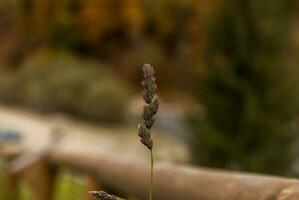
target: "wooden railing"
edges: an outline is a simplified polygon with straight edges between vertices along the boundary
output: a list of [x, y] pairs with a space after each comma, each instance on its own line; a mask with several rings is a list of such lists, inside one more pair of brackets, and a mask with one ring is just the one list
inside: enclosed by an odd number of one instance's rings
[[[125, 198], [127, 194], [135, 196], [141, 199], [147, 199], [148, 170], [148, 166], [138, 161], [122, 157], [83, 155], [77, 153], [58, 151], [53, 148], [47, 148], [47, 151], [44, 150], [38, 153], [24, 155], [16, 150], [14, 151], [7, 151], [1, 155], [6, 158], [6, 185], [9, 191], [10, 196], [8, 200], [16, 200], [16, 181], [23, 178], [28, 184], [33, 200], [50, 200], [52, 195], [54, 182], [57, 170], [61, 167], [69, 169], [75, 169], [88, 175], [88, 189], [92, 190], [99, 189], [111, 188]], [[299, 199], [299, 181], [295, 179], [229, 172], [200, 168], [184, 165], [169, 164], [157, 163], [155, 167], [154, 199], [157, 200], [259, 200], [295, 200]], [[86, 200], [91, 198], [86, 195]]]

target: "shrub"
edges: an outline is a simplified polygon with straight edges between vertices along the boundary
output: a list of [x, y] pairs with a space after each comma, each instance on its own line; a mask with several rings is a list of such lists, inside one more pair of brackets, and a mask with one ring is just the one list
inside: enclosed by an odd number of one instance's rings
[[81, 60], [71, 55], [62, 53], [56, 53], [42, 52], [26, 60], [21, 69], [13, 74], [1, 75], [6, 78], [0, 81], [4, 83], [0, 86], [1, 100], [7, 100], [41, 110], [48, 111], [65, 111], [75, 115], [101, 120], [107, 122], [118, 122], [123, 121], [129, 97], [129, 89], [127, 85], [110, 72], [108, 68], [96, 62]]

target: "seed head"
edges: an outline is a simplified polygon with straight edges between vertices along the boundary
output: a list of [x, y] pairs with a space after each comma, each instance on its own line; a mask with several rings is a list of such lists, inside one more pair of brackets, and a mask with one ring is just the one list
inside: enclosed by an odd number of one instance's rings
[[157, 112], [159, 108], [159, 101], [157, 97], [158, 96], [154, 96], [154, 97], [150, 103], [149, 106], [149, 108], [151, 112], [152, 116], [154, 116]]
[[139, 135], [140, 139], [140, 140], [148, 149], [152, 149], [153, 145], [153, 141], [152, 141], [149, 129], [148, 129], [142, 124], [138, 124], [138, 129], [137, 134]]
[[151, 119], [144, 122], [147, 129], [151, 129], [151, 128], [153, 125], [155, 121], [155, 118], [154, 117], [152, 118]]
[[153, 113], [150, 108], [150, 105], [148, 104], [146, 105], [144, 105], [143, 110], [143, 117], [144, 121], [148, 121], [149, 120], [153, 117]]
[[113, 195], [111, 195], [104, 191], [90, 191], [89, 194], [93, 196], [95, 199], [100, 200], [117, 200], [117, 197]]
[[155, 74], [154, 70], [152, 66], [148, 64], [145, 64], [143, 68], [144, 78], [143, 82], [142, 80], [142, 85], [144, 88], [143, 95], [143, 99], [144, 97], [145, 102], [149, 104], [152, 100], [155, 94], [155, 92], [157, 88], [157, 86], [155, 82], [156, 79], [154, 75]]
[[141, 139], [140, 140], [147, 148], [151, 150], [153, 147], [153, 142], [151, 138], [151, 128], [155, 121], [154, 115], [155, 116], [159, 108], [159, 102], [158, 98], [155, 93], [157, 88], [157, 86], [155, 82], [156, 79], [154, 75], [155, 74], [154, 70], [152, 66], [148, 64], [145, 64], [143, 68], [144, 78], [142, 82], [142, 86], [144, 87], [143, 94], [143, 98], [145, 102], [145, 104], [143, 107], [143, 111], [142, 115], [144, 122], [144, 124], [139, 124], [138, 127], [138, 134]]

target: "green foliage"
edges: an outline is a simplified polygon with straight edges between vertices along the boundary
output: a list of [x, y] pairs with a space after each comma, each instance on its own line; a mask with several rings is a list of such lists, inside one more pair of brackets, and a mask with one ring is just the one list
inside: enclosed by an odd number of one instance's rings
[[199, 101], [203, 106], [204, 111], [193, 118], [191, 123], [194, 131], [194, 156], [198, 163], [208, 166], [238, 169], [243, 170], [281, 174], [289, 172], [293, 161], [292, 148], [293, 141], [297, 138], [297, 134], [292, 127], [295, 115], [298, 110], [298, 85], [296, 81], [298, 71], [291, 65], [292, 61], [290, 46], [291, 1], [278, 0], [270, 4], [265, 1], [253, 0], [231, 0], [222, 2], [206, 25], [207, 48], [205, 50], [205, 61], [207, 68], [198, 85], [197, 93]]
[[84, 189], [84, 180], [80, 179], [80, 178], [65, 172], [63, 172], [58, 176], [55, 187], [55, 192], [54, 199], [57, 200], [65, 200], [69, 199], [74, 200], [81, 200], [84, 195], [85, 190]]
[[19, 103], [34, 108], [45, 111], [62, 111], [88, 118], [101, 120], [107, 122], [119, 122], [123, 121], [126, 110], [130, 92], [128, 86], [118, 79], [104, 66], [95, 62], [81, 60], [77, 59], [70, 55], [59, 53], [43, 53], [33, 56], [24, 63], [20, 70], [12, 73], [2, 73], [0, 81], [0, 97], [4, 100], [11, 103]]
[[25, 183], [21, 181], [20, 182], [18, 186], [19, 190], [19, 196], [20, 200], [29, 200], [33, 199], [31, 197], [31, 195], [27, 186], [26, 183]]
[[[4, 173], [3, 174], [4, 161], [2, 160], [0, 160], [0, 200], [5, 200], [9, 199], [9, 195], [7, 193], [6, 187], [7, 187]], [[19, 193], [15, 196], [20, 200], [29, 200], [31, 199], [30, 196], [28, 189], [24, 183], [22, 182], [21, 181], [18, 185], [18, 187]]]
[[[61, 172], [57, 178], [55, 185], [54, 198], [54, 200], [65, 200], [67, 199], [78, 200], [82, 199], [83, 195], [84, 195], [85, 183], [83, 179], [70, 174], [65, 172]], [[21, 200], [30, 200], [30, 192], [26, 184], [26, 183], [22, 182], [22, 180], [19, 184], [19, 192], [18, 199]], [[6, 200], [5, 181], [4, 183], [3, 175], [0, 168], [0, 200]]]

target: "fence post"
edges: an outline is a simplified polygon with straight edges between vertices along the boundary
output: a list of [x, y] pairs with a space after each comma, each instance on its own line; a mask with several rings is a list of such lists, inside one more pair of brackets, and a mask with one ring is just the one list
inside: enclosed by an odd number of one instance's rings
[[99, 181], [97, 176], [92, 173], [86, 176], [86, 187], [83, 199], [86, 200], [92, 200], [92, 199], [88, 192], [91, 191], [96, 191], [102, 189], [103, 189], [102, 186]]
[[4, 180], [5, 194], [5, 199], [8, 200], [14, 200], [18, 199], [18, 194], [19, 196], [18, 189], [18, 175], [12, 173], [7, 165], [7, 163], [5, 163], [3, 169], [3, 176]]
[[49, 164], [45, 159], [41, 158], [35, 162], [29, 167], [24, 171], [24, 180], [28, 185], [29, 190], [30, 194], [32, 200], [52, 200], [54, 188], [54, 184], [56, 172], [56, 170], [52, 167]]

